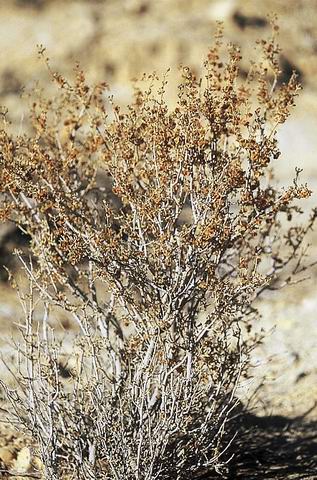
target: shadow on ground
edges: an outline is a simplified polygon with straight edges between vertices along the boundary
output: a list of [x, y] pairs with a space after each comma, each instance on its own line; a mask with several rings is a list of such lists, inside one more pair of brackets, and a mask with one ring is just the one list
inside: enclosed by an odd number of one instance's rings
[[317, 421], [310, 421], [303, 419], [291, 419], [282, 416], [258, 417], [248, 414], [243, 420], [243, 432], [235, 446], [235, 456], [230, 465], [230, 471], [227, 478], [231, 480], [253, 479], [270, 480], [288, 479], [293, 480], [306, 479], [313, 480], [317, 478]]

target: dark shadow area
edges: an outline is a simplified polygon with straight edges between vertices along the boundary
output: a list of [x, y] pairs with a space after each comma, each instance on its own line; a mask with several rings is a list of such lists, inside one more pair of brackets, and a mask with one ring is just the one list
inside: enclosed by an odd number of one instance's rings
[[16, 0], [16, 2], [15, 2], [18, 7], [31, 7], [39, 9], [43, 8], [46, 5], [44, 4], [50, 3], [46, 0]]
[[289, 82], [294, 72], [296, 74], [298, 82], [303, 85], [304, 83], [304, 77], [303, 73], [300, 68], [291, 61], [285, 56], [281, 54], [280, 59], [281, 76], [278, 79], [278, 85], [281, 85], [285, 83], [285, 84]]
[[15, 249], [19, 249], [26, 258], [29, 254], [30, 237], [12, 223], [8, 222], [0, 225], [0, 282], [7, 282], [8, 278], [8, 273], [6, 269], [13, 271], [20, 267], [19, 263], [17, 259], [13, 254]]
[[242, 30], [243, 30], [248, 27], [253, 28], [264, 28], [268, 26], [268, 22], [265, 18], [258, 16], [251, 16], [245, 15], [239, 11], [236, 11], [233, 15], [232, 19], [235, 24]]
[[235, 455], [230, 464], [228, 479], [232, 480], [239, 479], [265, 479], [269, 480], [292, 479], [308, 479], [312, 480], [317, 478], [317, 421], [310, 421], [303, 419], [291, 419], [282, 416], [262, 417], [257, 417], [253, 415], [246, 415], [240, 422], [241, 433], [234, 446]]

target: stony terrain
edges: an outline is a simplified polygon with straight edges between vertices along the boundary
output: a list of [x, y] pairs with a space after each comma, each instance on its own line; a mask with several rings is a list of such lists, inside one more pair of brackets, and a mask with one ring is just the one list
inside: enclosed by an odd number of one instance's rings
[[[296, 166], [304, 169], [303, 180], [308, 182], [314, 193], [306, 203], [306, 211], [317, 204], [317, 0], [171, 0], [90, 0], [85, 1], [31, 0], [11, 0], [0, 4], [1, 27], [0, 38], [0, 104], [8, 106], [13, 128], [22, 131], [26, 127], [24, 117], [26, 102], [19, 97], [22, 87], [30, 88], [38, 80], [49, 90], [47, 70], [37, 56], [37, 44], [45, 46], [54, 67], [66, 75], [71, 75], [74, 63], [79, 60], [90, 81], [106, 80], [117, 100], [125, 104], [131, 97], [131, 80], [153, 70], [162, 75], [170, 66], [168, 98], [172, 105], [175, 100], [175, 87], [178, 77], [177, 66], [182, 63], [190, 65], [199, 72], [203, 58], [211, 41], [217, 20], [224, 21], [226, 38], [240, 45], [245, 58], [252, 58], [254, 40], [269, 34], [270, 29], [266, 14], [274, 12], [278, 14], [280, 27], [280, 42], [282, 50], [281, 64], [286, 80], [294, 68], [298, 71], [304, 88], [292, 116], [279, 133], [282, 155], [276, 166], [277, 180], [283, 184], [290, 182]], [[247, 388], [251, 391], [266, 371], [263, 387], [258, 392], [260, 401], [257, 413], [274, 419], [263, 432], [263, 450], [273, 454], [275, 448], [280, 448], [284, 453], [284, 465], [277, 463], [275, 474], [269, 470], [261, 475], [235, 472], [233, 478], [317, 478], [311, 466], [312, 459], [317, 457], [316, 429], [317, 415], [317, 305], [316, 284], [317, 272], [316, 268], [311, 271], [310, 280], [265, 297], [259, 306], [263, 316], [262, 325], [269, 333], [267, 341], [254, 355], [256, 381]], [[0, 469], [14, 468], [26, 473], [32, 460], [25, 440], [3, 425], [0, 438]], [[20, 314], [15, 295], [4, 280], [0, 285], [0, 349], [6, 360], [12, 355], [8, 338], [15, 333]], [[0, 230], [0, 247], [1, 263], [13, 265], [10, 253], [17, 244], [23, 245], [23, 240], [7, 226]], [[317, 260], [317, 234], [311, 233], [311, 260]], [[288, 430], [289, 420], [297, 419]], [[5, 271], [1, 269], [0, 276], [5, 279]], [[262, 466], [269, 462], [263, 458]], [[249, 394], [241, 392], [242, 398]]]

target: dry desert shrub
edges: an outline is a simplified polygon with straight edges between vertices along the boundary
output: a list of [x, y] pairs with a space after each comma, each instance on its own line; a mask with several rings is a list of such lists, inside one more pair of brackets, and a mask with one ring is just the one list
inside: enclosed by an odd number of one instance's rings
[[[124, 110], [115, 105], [104, 84], [91, 87], [78, 67], [73, 84], [47, 66], [58, 88], [54, 99], [38, 95], [31, 108], [30, 119], [34, 131], [26, 136], [8, 134], [5, 111], [1, 133], [1, 218], [14, 222], [31, 236], [32, 261], [21, 260], [29, 278], [29, 292], [19, 293], [26, 314], [14, 391], [5, 386], [13, 414], [34, 438], [47, 479], [196, 479], [210, 470], [225, 476], [228, 462], [234, 452], [236, 391], [249, 376], [250, 354], [261, 338], [252, 331], [259, 317], [253, 301], [264, 291], [291, 282], [294, 274], [304, 271], [302, 243], [316, 216], [315, 211], [304, 227], [295, 226], [292, 218], [301, 211], [296, 200], [309, 196], [308, 187], [299, 184], [298, 171], [290, 188], [276, 188], [270, 164], [278, 161], [279, 152], [275, 135], [277, 127], [286, 120], [299, 89], [295, 76], [282, 86], [278, 85], [278, 48], [274, 38], [260, 43], [261, 58], [243, 82], [239, 78], [240, 51], [233, 45], [224, 46], [220, 29], [205, 61], [203, 78], [199, 79], [187, 68], [183, 68], [176, 108], [169, 110], [164, 98], [166, 79], [159, 88], [154, 75], [147, 79], [147, 88], [136, 88], [133, 103]], [[61, 344], [52, 327], [50, 311], [57, 306], [74, 318], [81, 332], [73, 341], [74, 362], [66, 384], [60, 366]], [[39, 321], [37, 310], [38, 301], [45, 305]]]

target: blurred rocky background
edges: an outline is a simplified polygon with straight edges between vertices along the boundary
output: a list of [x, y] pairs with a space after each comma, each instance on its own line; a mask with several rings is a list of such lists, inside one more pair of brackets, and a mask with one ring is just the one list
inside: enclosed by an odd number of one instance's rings
[[[276, 165], [277, 180], [284, 184], [291, 182], [296, 166], [304, 169], [302, 180], [308, 183], [314, 194], [305, 204], [306, 212], [317, 203], [317, 0], [76, 0], [1, 0], [0, 5], [0, 104], [8, 107], [13, 129], [19, 134], [25, 127], [26, 102], [21, 97], [21, 92], [30, 89], [38, 83], [49, 91], [50, 85], [46, 68], [37, 55], [37, 45], [44, 46], [54, 68], [67, 76], [72, 76], [74, 64], [79, 61], [91, 82], [105, 80], [119, 103], [126, 104], [131, 98], [133, 79], [154, 71], [163, 75], [171, 66], [167, 96], [171, 106], [175, 101], [179, 64], [187, 64], [199, 73], [218, 20], [224, 22], [226, 39], [240, 45], [246, 64], [242, 63], [241, 76], [246, 75], [248, 59], [253, 58], [255, 41], [270, 34], [268, 14], [277, 14], [280, 32], [282, 80], [287, 81], [293, 70], [297, 70], [303, 89], [291, 117], [278, 133], [282, 154]], [[254, 354], [255, 375], [260, 378], [267, 371], [263, 387], [259, 393], [265, 412], [294, 417], [309, 411], [310, 418], [317, 418], [317, 411], [313, 408], [317, 397], [317, 321], [316, 270], [312, 269], [311, 279], [265, 298], [260, 306], [263, 317], [261, 326], [270, 332], [266, 344]], [[15, 294], [8, 285], [6, 270], [0, 266], [0, 346], [3, 352], [7, 350], [8, 340], [20, 316]], [[0, 263], [15, 269], [12, 253], [15, 247], [26, 248], [28, 240], [10, 224], [0, 226]], [[312, 260], [317, 260], [317, 235], [313, 233], [310, 238]]]

